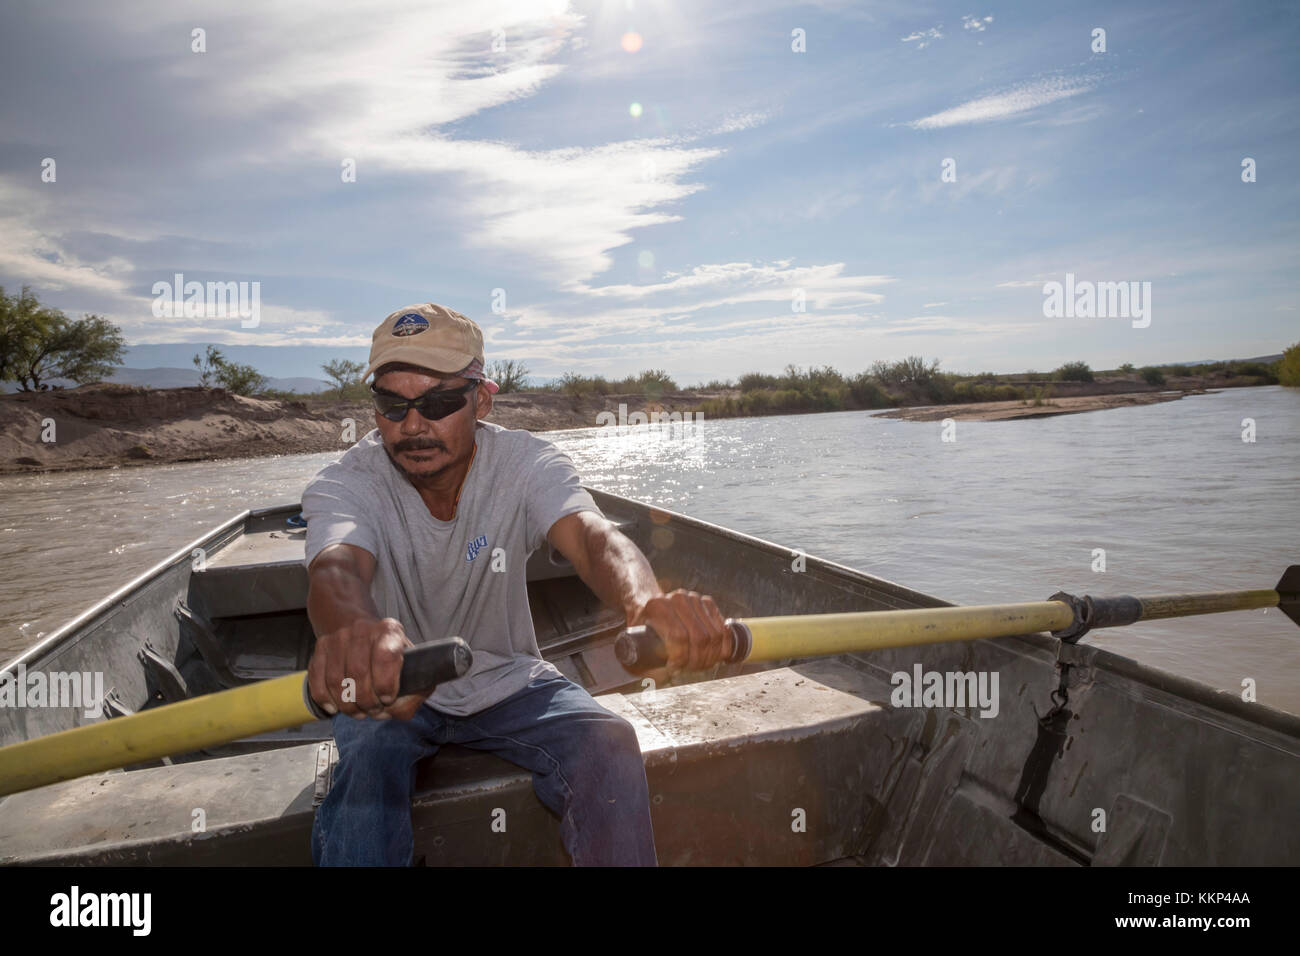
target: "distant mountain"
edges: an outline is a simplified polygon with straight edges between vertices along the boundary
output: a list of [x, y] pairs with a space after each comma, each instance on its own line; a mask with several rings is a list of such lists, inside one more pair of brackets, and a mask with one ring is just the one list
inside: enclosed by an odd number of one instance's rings
[[146, 369], [128, 368], [118, 368], [106, 381], [122, 384], [137, 385], [155, 388], [173, 388], [195, 386], [200, 384], [200, 375], [196, 369], [172, 368], [150, 368]]
[[[161, 389], [198, 386], [200, 382], [199, 372], [195, 369], [167, 367], [155, 368], [123, 368], [115, 370], [105, 381], [113, 383], [142, 386]], [[279, 378], [269, 377], [268, 382], [270, 388], [298, 393], [312, 394], [324, 391], [332, 387], [328, 382], [307, 377], [295, 377]], [[73, 388], [76, 384], [67, 380], [53, 379], [50, 384]], [[5, 392], [18, 391], [16, 383], [5, 382], [0, 387]]]
[[1224, 361], [1242, 363], [1247, 362], [1269, 364], [1282, 359], [1282, 353], [1277, 353], [1272, 355], [1250, 358], [1226, 359], [1215, 359], [1165, 363], [1157, 367], [1167, 367], [1176, 365], [1189, 366], [1193, 366], [1207, 364], [1211, 364]]
[[291, 377], [287, 378], [269, 378], [270, 388], [298, 393], [314, 394], [333, 388], [331, 384], [322, 380], [305, 377]]

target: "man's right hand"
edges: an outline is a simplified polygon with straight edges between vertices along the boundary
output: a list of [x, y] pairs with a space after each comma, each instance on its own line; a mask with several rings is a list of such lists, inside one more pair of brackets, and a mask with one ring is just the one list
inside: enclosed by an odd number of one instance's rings
[[[308, 669], [308, 684], [312, 699], [330, 714], [340, 713], [359, 718], [408, 720], [416, 714], [426, 695], [397, 696], [405, 648], [414, 646], [405, 634], [400, 622], [394, 618], [373, 619], [361, 618], [348, 625], [318, 638]], [[344, 684], [349, 677], [353, 684]]]

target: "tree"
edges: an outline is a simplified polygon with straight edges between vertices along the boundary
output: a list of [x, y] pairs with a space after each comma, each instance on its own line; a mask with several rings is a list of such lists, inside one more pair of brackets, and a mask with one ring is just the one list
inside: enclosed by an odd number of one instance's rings
[[1160, 368], [1152, 366], [1142, 368], [1140, 374], [1145, 382], [1152, 385], [1161, 385], [1165, 384], [1165, 377], [1163, 372]]
[[193, 356], [193, 363], [200, 372], [201, 378], [200, 383], [201, 387], [210, 387], [218, 371], [225, 362], [223, 353], [213, 345], [208, 345], [204, 356], [197, 355]]
[[1276, 374], [1281, 385], [1295, 387], [1300, 386], [1300, 341], [1285, 350], [1282, 357], [1277, 364]]
[[18, 296], [8, 296], [0, 286], [0, 380], [18, 382], [23, 392], [41, 388], [43, 381], [52, 378], [67, 378], [82, 384], [102, 380], [122, 359], [125, 342], [120, 330], [112, 323], [100, 316], [88, 315], [73, 322], [61, 311], [41, 305], [26, 285]]
[[904, 359], [891, 363], [876, 361], [871, 368], [871, 375], [888, 387], [896, 387], [909, 384], [924, 386], [929, 384], [938, 373], [940, 362], [936, 359], [929, 362], [918, 356], [910, 356]]
[[265, 390], [268, 384], [266, 378], [259, 373], [252, 366], [233, 363], [223, 362], [216, 371], [216, 378], [219, 384], [229, 392], [239, 395], [248, 396], [257, 394]]
[[637, 377], [637, 383], [643, 392], [652, 397], [658, 397], [665, 392], [674, 392], [678, 390], [677, 384], [665, 369], [650, 369], [641, 371]]
[[202, 387], [210, 387], [213, 382], [232, 393], [246, 396], [255, 395], [266, 391], [268, 383], [266, 378], [259, 373], [251, 366], [229, 362], [218, 348], [212, 345], [208, 345], [204, 354], [193, 356], [193, 364], [200, 370]]
[[333, 382], [340, 398], [344, 397], [347, 390], [361, 384], [365, 366], [358, 362], [347, 360], [334, 360], [320, 367]]
[[1127, 362], [1119, 366], [1119, 371], [1127, 373], [1132, 373], [1135, 369], [1134, 363]]
[[1055, 371], [1055, 376], [1059, 381], [1093, 382], [1094, 378], [1092, 370], [1086, 362], [1078, 361], [1064, 364]]
[[497, 382], [500, 393], [506, 393], [519, 391], [526, 387], [529, 371], [521, 360], [498, 360], [490, 363], [487, 376]]

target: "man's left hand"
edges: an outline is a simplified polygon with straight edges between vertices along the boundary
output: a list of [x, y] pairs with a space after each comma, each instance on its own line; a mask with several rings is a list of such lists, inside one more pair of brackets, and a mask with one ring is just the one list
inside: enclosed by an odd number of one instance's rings
[[679, 589], [650, 598], [629, 625], [647, 624], [664, 639], [667, 652], [667, 670], [670, 674], [679, 670], [696, 671], [710, 668], [731, 653], [730, 631], [713, 598], [690, 590]]

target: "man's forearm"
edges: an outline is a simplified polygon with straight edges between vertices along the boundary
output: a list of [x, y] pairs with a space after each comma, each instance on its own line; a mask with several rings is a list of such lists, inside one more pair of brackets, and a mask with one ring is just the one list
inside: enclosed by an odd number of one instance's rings
[[313, 568], [310, 579], [307, 607], [308, 617], [317, 636], [335, 632], [361, 619], [380, 619], [381, 615], [375, 605], [367, 585], [357, 573], [337, 565]]
[[623, 610], [629, 624], [639, 623], [640, 616], [647, 601], [663, 592], [647, 559], [634, 543], [610, 523], [603, 528], [591, 530], [587, 536], [586, 558], [577, 568], [580, 577], [606, 605]]

